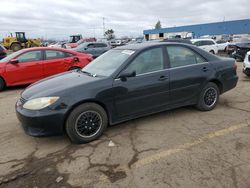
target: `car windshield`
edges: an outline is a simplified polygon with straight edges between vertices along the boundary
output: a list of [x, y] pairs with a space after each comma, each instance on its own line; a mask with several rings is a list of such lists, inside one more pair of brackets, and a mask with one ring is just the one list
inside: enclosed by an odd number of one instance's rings
[[85, 67], [81, 70], [84, 72], [86, 72], [92, 75], [105, 76], [111, 76], [134, 52], [135, 51], [129, 50], [111, 50], [100, 56]]
[[9, 61], [23, 52], [23, 50], [18, 50], [20, 51], [15, 52], [0, 60], [0, 64], [2, 62], [9, 62]]

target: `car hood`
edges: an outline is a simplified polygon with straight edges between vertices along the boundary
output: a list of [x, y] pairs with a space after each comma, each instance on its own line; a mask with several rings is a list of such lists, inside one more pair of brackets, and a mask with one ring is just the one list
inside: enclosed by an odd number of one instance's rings
[[250, 48], [250, 43], [235, 43], [235, 47], [236, 46], [240, 48]]
[[64, 95], [66, 96], [70, 94], [68, 92], [72, 91], [71, 88], [79, 87], [83, 87], [89, 84], [93, 84], [93, 82], [96, 82], [104, 78], [100, 77], [93, 77], [86, 74], [80, 71], [71, 71], [69, 72], [63, 73], [58, 75], [49, 77], [33, 84], [23, 91], [22, 96], [25, 100], [29, 100], [35, 98], [41, 97], [52, 96], [60, 95], [60, 96]]

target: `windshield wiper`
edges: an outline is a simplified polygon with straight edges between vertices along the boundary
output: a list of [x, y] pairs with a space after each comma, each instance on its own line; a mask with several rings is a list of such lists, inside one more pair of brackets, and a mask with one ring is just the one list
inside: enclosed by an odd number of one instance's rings
[[97, 74], [93, 74], [86, 71], [81, 70], [81, 72], [82, 72], [90, 76], [94, 77], [98, 77], [98, 75]]

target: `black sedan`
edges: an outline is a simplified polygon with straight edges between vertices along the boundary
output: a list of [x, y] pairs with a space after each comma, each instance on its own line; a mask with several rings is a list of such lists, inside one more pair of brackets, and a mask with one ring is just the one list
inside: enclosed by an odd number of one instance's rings
[[200, 110], [205, 111], [212, 110], [216, 105], [219, 99], [219, 95], [235, 87], [237, 83], [238, 79], [236, 72], [237, 67], [233, 59], [223, 59], [206, 52], [194, 46], [180, 43], [148, 43], [129, 45], [116, 48], [107, 52], [98, 58], [81, 70], [68, 72], [45, 79], [32, 85], [25, 90], [22, 94], [16, 105], [17, 116], [21, 122], [24, 129], [29, 135], [38, 136], [61, 134], [65, 132], [74, 143], [85, 143], [97, 139], [108, 126], [143, 116], [187, 105], [194, 105]]

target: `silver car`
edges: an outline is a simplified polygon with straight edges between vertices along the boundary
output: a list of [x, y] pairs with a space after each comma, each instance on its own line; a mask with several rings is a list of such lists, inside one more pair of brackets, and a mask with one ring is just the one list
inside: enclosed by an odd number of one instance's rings
[[92, 54], [94, 58], [95, 58], [101, 55], [107, 51], [111, 49], [110, 45], [106, 44], [108, 43], [98, 42], [86, 42], [88, 43], [83, 43], [81, 44], [75, 48], [73, 50], [84, 53]]

